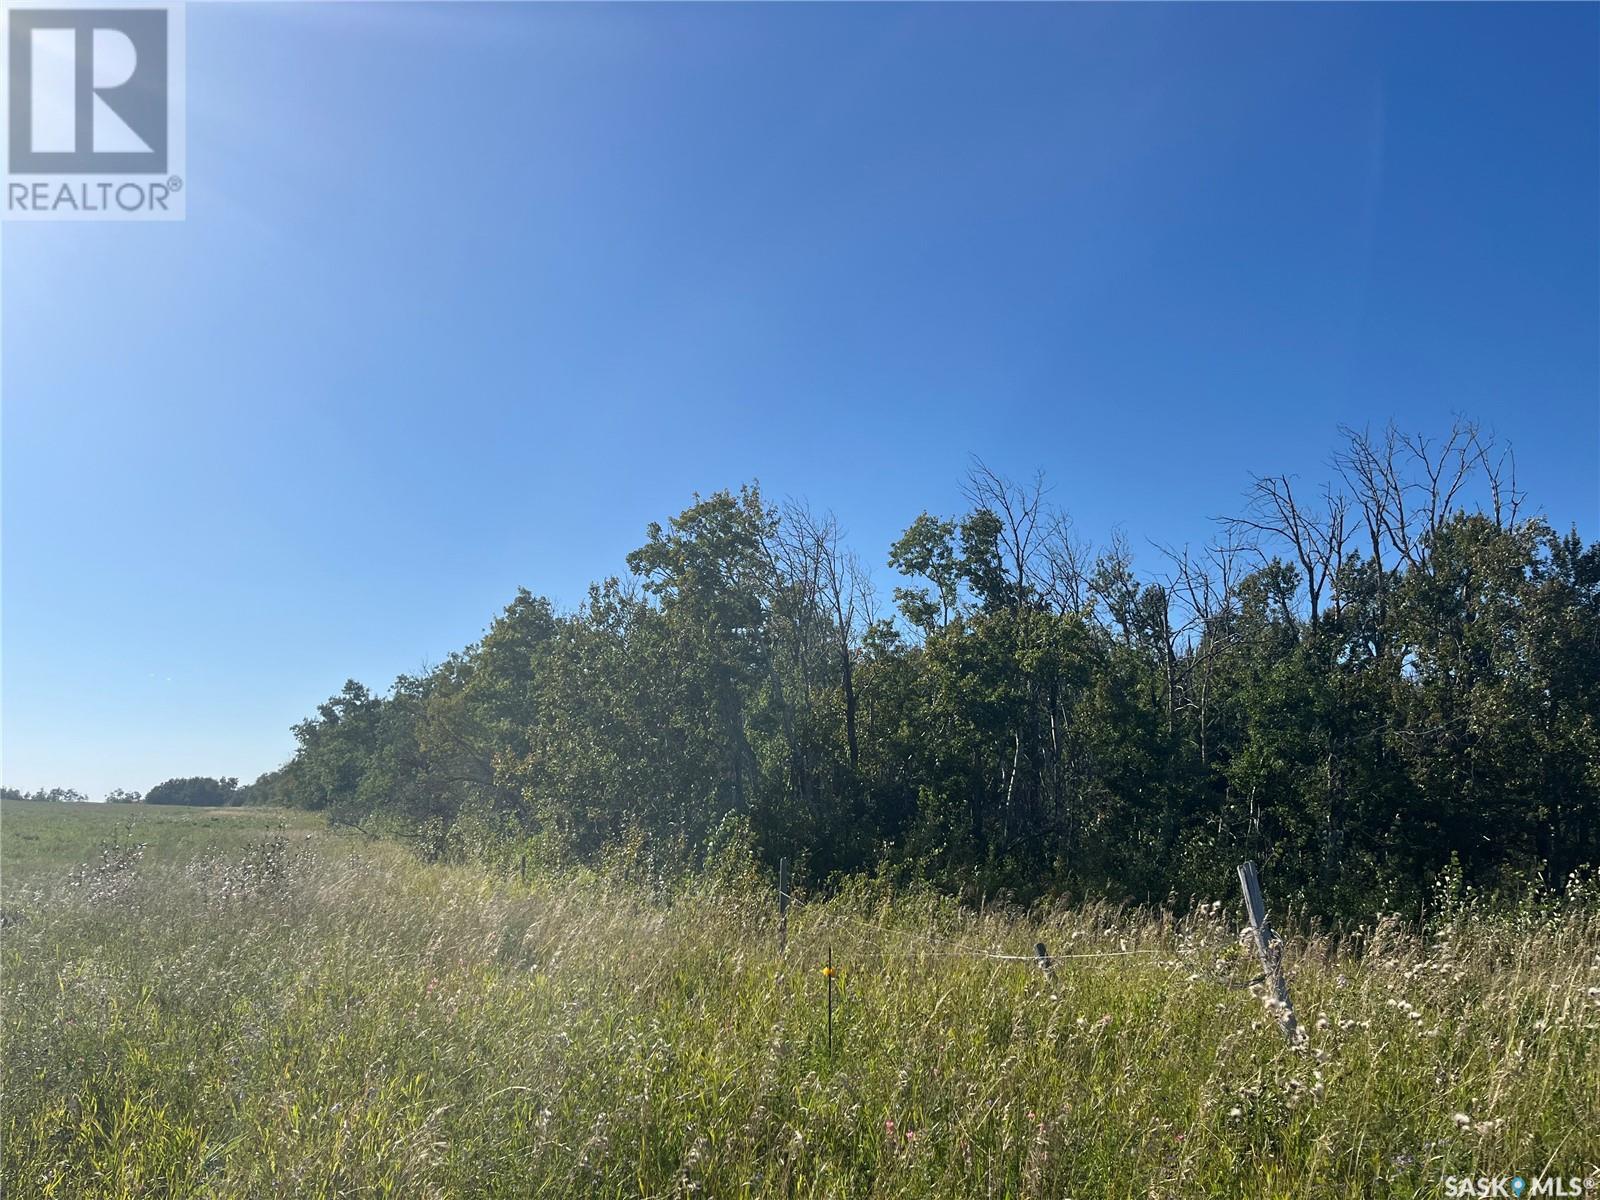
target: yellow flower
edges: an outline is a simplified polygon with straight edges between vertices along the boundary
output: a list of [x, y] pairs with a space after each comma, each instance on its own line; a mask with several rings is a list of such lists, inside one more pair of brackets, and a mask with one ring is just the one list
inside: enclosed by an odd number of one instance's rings
[[831, 979], [837, 977], [837, 970], [831, 966], [826, 967], [822, 968], [822, 973], [825, 978]]

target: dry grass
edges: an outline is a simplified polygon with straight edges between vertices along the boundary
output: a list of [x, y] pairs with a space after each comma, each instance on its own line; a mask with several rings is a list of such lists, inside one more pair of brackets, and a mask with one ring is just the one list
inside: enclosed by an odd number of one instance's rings
[[[1429, 937], [1381, 924], [1354, 940], [1290, 939], [1287, 961], [1308, 1040], [1291, 1048], [1251, 992], [1220, 984], [1252, 974], [1225, 909], [1173, 924], [1145, 915], [1075, 909], [1038, 921], [964, 914], [932, 896], [875, 903], [859, 892], [793, 912], [787, 957], [776, 955], [772, 893], [732, 883], [667, 903], [593, 875], [520, 885], [468, 867], [424, 867], [381, 845], [360, 850], [295, 834], [158, 864], [131, 853], [6, 884], [4, 943], [4, 1178], [11, 1197], [947, 1196], [1180, 1197], [1441, 1196], [1445, 1176], [1600, 1172], [1600, 919], [1591, 905], [1493, 919], [1467, 910]], [[825, 1047], [823, 958], [829, 946], [843, 970], [833, 1055]], [[1040, 937], [1063, 956], [1051, 978], [1027, 963], [978, 957], [983, 952], [1026, 954]]]

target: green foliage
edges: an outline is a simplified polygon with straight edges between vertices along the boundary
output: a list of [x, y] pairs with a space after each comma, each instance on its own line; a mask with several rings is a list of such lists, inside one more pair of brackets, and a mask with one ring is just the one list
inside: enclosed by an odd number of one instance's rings
[[152, 788], [143, 798], [143, 803], [153, 805], [222, 806], [238, 804], [242, 801], [238, 791], [238, 780], [234, 778], [189, 777], [164, 781]]
[[1093, 554], [1043, 502], [1043, 485], [1017, 486], [978, 466], [968, 481], [969, 511], [946, 519], [922, 512], [888, 553], [907, 584], [894, 590], [898, 617], [881, 615], [831, 519], [768, 503], [755, 486], [698, 498], [627, 557], [632, 576], [599, 583], [572, 613], [522, 591], [477, 644], [380, 695], [353, 681], [298, 727], [295, 759], [242, 793], [252, 802], [295, 805], [411, 839], [427, 857], [502, 859], [510, 845], [550, 866], [650, 861], [669, 876], [699, 869], [733, 819], [766, 869], [788, 854], [814, 886], [862, 872], [926, 881], [968, 900], [1062, 896], [1157, 903], [1225, 889], [1237, 861], [1252, 857], [1297, 912], [1357, 920], [1382, 910], [1424, 915], [1430, 882], [1453, 858], [1473, 885], [1491, 892], [1536, 877], [1557, 890], [1579, 865], [1600, 863], [1600, 549], [1519, 514], [1520, 497], [1475, 427], [1459, 426], [1445, 442], [1351, 433], [1337, 459], [1342, 479], [1309, 505], [1286, 476], [1257, 478], [1246, 510], [1205, 553], [1168, 552], [1164, 570], [1141, 574], [1120, 540]]
[[47, 788], [40, 788], [30, 793], [11, 787], [0, 787], [0, 801], [26, 801], [42, 803], [86, 803], [90, 801], [88, 796], [74, 789], [61, 787]]

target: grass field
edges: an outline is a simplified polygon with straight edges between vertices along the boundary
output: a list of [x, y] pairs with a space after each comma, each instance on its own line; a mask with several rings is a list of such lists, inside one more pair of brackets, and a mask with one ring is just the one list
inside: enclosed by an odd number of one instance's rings
[[204, 853], [238, 851], [260, 842], [265, 835], [325, 837], [326, 825], [316, 816], [298, 811], [238, 807], [198, 809], [156, 806], [39, 803], [7, 800], [0, 807], [0, 873], [13, 884], [32, 880], [35, 875], [59, 876], [64, 868], [86, 863], [108, 845], [143, 844], [142, 861], [147, 864], [189, 861]]
[[[1307, 1041], [1291, 1047], [1244, 982], [1252, 974], [1227, 905], [1174, 923], [1156, 915], [1077, 909], [1036, 918], [965, 914], [930, 896], [875, 903], [860, 892], [792, 912], [787, 956], [777, 955], [772, 892], [731, 881], [670, 902], [601, 877], [575, 876], [521, 883], [472, 868], [420, 865], [395, 846], [334, 837], [301, 816], [257, 811], [166, 811], [7, 804], [0, 813], [4, 898], [4, 1178], [7, 1197], [672, 1196], [1284, 1197], [1448, 1195], [1447, 1176], [1583, 1177], [1600, 1169], [1600, 919], [1591, 906], [1494, 918], [1468, 913], [1426, 937], [1384, 924], [1353, 938], [1290, 937], [1285, 957]], [[824, 962], [829, 949], [841, 971], [832, 1053], [827, 1046]], [[1040, 938], [1060, 957], [1053, 974], [990, 953], [1026, 955]]]

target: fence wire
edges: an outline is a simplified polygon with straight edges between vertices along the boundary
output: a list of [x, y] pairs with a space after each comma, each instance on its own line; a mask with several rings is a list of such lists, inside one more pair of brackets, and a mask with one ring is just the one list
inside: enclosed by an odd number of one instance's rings
[[[920, 933], [890, 927], [842, 913], [816, 911], [824, 924], [855, 926], [850, 932], [861, 938], [864, 933], [899, 939], [908, 944], [900, 947], [879, 944], [874, 947], [881, 953], [1008, 962], [1024, 962], [1040, 966], [1065, 961], [1164, 955], [1164, 948], [1140, 948], [1082, 952], [1010, 954], [973, 947], [928, 933]], [[1184, 971], [1196, 979], [1230, 990], [1249, 990], [1267, 982], [1264, 974], [1246, 981], [1224, 980], [1200, 965], [1182, 962], [1180, 953], [1174, 952], [1171, 961], [1165, 964], [1175, 972]], [[790, 910], [811, 908], [811, 903], [780, 890], [780, 898], [786, 902]]]

